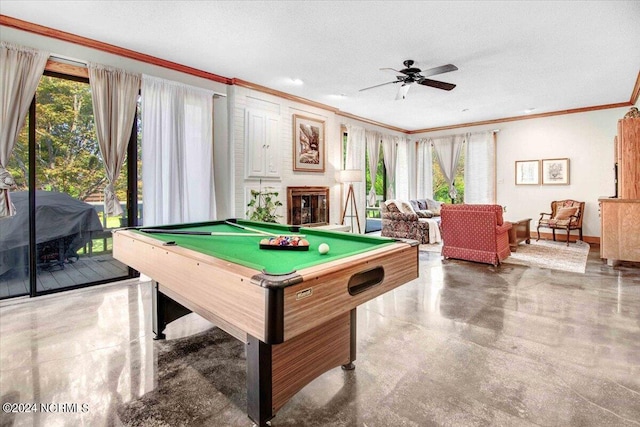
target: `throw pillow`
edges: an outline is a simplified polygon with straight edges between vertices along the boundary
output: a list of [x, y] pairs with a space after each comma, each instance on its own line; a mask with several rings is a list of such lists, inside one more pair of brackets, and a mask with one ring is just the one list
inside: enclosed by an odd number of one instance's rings
[[555, 216], [554, 219], [559, 220], [566, 220], [577, 213], [578, 209], [577, 207], [573, 207], [569, 208], [561, 208], [557, 211]]
[[419, 207], [419, 210], [424, 210], [428, 209], [427, 203], [425, 199], [419, 199], [418, 198], [417, 203]]
[[390, 212], [396, 213], [400, 213], [400, 211], [394, 201], [389, 201], [385, 202], [387, 209]]
[[415, 212], [412, 207], [410, 203], [404, 201], [400, 201], [398, 204], [398, 207], [401, 212], [405, 214], [414, 214]]
[[426, 199], [427, 205], [427, 209], [431, 211], [435, 216], [440, 216], [441, 214], [441, 207], [442, 203], [431, 199]]
[[417, 200], [410, 200], [409, 202], [414, 210], [414, 211], [418, 212], [416, 211], [420, 210], [420, 207]]
[[433, 213], [429, 210], [419, 210], [415, 212], [417, 214], [419, 218], [431, 218], [433, 217]]

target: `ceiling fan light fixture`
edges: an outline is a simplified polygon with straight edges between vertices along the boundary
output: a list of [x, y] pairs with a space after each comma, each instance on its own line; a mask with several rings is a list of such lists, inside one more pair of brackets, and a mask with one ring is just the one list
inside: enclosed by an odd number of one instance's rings
[[436, 75], [458, 70], [456, 66], [452, 64], [448, 64], [422, 71], [420, 68], [413, 67], [415, 61], [411, 60], [406, 60], [402, 63], [406, 68], [401, 70], [397, 70], [392, 68], [380, 68], [380, 70], [393, 72], [396, 76], [396, 80], [360, 89], [359, 91], [363, 91], [395, 83], [403, 83], [395, 99], [405, 99], [408, 88], [404, 88], [404, 86], [412, 83], [416, 83], [420, 85], [449, 91], [455, 88], [455, 84], [443, 82], [425, 78], [428, 76]]
[[411, 83], [403, 83], [400, 87], [396, 96], [396, 100], [401, 100], [406, 99], [407, 92], [408, 92], [411, 86]]

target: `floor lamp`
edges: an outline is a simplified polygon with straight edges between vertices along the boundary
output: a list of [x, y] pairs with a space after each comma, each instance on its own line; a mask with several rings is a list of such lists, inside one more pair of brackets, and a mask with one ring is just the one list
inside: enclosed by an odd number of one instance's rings
[[353, 187], [353, 182], [361, 182], [362, 171], [357, 169], [348, 169], [346, 170], [341, 170], [336, 173], [336, 180], [340, 183], [348, 183], [349, 185], [341, 220], [341, 224], [344, 224], [344, 219], [346, 215], [347, 208], [351, 202], [351, 227], [353, 232], [353, 212], [355, 212], [356, 221], [358, 228], [358, 233], [362, 234], [361, 231], [357, 208]]

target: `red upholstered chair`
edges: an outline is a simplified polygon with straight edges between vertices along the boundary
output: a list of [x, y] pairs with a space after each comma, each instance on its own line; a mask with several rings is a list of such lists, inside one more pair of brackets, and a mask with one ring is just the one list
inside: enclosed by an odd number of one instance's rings
[[498, 205], [444, 204], [441, 209], [441, 231], [443, 243], [442, 255], [446, 258], [454, 258], [491, 264], [495, 266], [510, 255], [508, 231], [513, 227], [511, 223], [503, 221], [502, 207]]

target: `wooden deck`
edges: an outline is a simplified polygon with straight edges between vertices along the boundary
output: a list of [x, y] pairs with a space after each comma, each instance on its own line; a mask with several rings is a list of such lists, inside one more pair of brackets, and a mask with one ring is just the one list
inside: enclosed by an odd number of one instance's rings
[[[128, 274], [128, 267], [122, 263], [114, 259], [110, 253], [96, 256], [81, 256], [76, 262], [64, 264], [64, 268], [54, 267], [48, 270], [39, 269], [37, 275], [37, 287], [38, 291], [45, 291], [57, 289], [125, 276]], [[29, 276], [19, 277], [15, 274], [6, 278], [0, 278], [0, 298], [29, 294]]]

